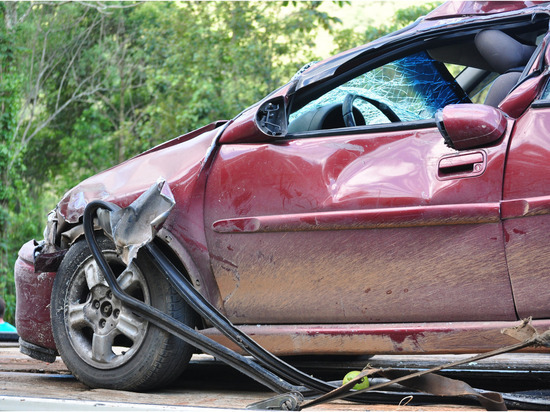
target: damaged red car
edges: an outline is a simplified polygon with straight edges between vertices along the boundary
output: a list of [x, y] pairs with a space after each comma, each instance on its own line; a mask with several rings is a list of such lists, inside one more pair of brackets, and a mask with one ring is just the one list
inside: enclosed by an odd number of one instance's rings
[[[536, 329], [550, 329], [550, 258], [546, 243], [550, 229], [550, 7], [529, 2], [450, 2], [402, 30], [304, 68], [292, 80], [230, 121], [217, 122], [171, 140], [80, 183], [66, 194], [49, 216], [43, 240], [24, 244], [14, 269], [17, 291], [16, 321], [22, 352], [49, 362], [59, 354], [76, 378], [93, 387], [141, 390], [168, 383], [181, 373], [195, 348], [134, 310], [115, 295], [87, 244], [82, 221], [86, 206], [97, 199], [126, 209], [152, 186], [174, 201], [149, 240], [209, 304], [274, 355], [476, 353], [516, 342], [499, 331], [531, 316]], [[98, 216], [95, 223], [97, 242], [124, 293], [218, 343], [237, 348], [209, 319], [198, 314], [169, 283], [143, 249], [128, 250], [115, 243]], [[126, 219], [122, 228], [132, 228], [132, 219]]]

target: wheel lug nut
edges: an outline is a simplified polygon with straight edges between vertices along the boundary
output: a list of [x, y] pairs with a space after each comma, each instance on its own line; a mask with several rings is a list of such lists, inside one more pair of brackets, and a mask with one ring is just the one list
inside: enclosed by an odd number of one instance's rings
[[108, 299], [111, 299], [112, 297], [112, 292], [109, 290], [106, 295]]
[[120, 311], [119, 309], [115, 309], [113, 313], [113, 316], [116, 318], [118, 318], [119, 314], [120, 316]]
[[100, 305], [100, 302], [96, 300], [93, 304], [94, 308], [99, 309]]
[[99, 323], [100, 328], [104, 328], [106, 324], [106, 321], [103, 319], [101, 319]]
[[102, 316], [107, 317], [111, 316], [113, 308], [111, 303], [108, 301], [104, 301], [101, 305], [101, 309], [100, 309]]

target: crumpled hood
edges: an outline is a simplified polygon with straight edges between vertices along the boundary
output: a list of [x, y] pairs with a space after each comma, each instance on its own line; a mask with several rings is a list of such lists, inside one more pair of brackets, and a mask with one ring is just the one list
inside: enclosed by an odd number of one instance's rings
[[212, 124], [162, 144], [118, 165], [104, 171], [85, 180], [67, 192], [58, 205], [58, 213], [69, 223], [77, 223], [82, 215], [87, 204], [93, 200], [103, 200], [115, 203], [122, 207], [126, 207], [160, 178], [165, 179], [171, 187], [176, 188], [191, 184], [195, 181], [210, 148], [213, 144], [217, 134], [216, 128], [221, 123]]

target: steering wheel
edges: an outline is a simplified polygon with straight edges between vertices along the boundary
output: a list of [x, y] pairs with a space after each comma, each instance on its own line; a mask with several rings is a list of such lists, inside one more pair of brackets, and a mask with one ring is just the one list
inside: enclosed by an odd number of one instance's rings
[[392, 122], [400, 122], [401, 120], [389, 106], [377, 100], [373, 99], [360, 95], [352, 94], [348, 94], [345, 98], [342, 104], [342, 109], [344, 121], [346, 127], [356, 127], [356, 122], [353, 113], [353, 103], [356, 99], [360, 99], [365, 101], [371, 104], [379, 110]]

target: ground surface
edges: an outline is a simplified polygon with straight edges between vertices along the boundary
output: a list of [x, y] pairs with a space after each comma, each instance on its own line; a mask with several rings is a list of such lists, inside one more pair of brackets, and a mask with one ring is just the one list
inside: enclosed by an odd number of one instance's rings
[[[44, 398], [48, 400], [92, 401], [96, 402], [114, 402], [128, 406], [132, 404], [153, 405], [163, 405], [167, 408], [182, 406], [237, 409], [242, 409], [251, 403], [265, 399], [274, 395], [248, 378], [207, 356], [195, 355], [190, 366], [178, 381], [170, 387], [148, 393], [138, 393], [99, 389], [91, 389], [77, 381], [69, 372], [59, 358], [53, 363], [49, 364], [34, 360], [20, 353], [16, 344], [0, 344], [0, 399], [0, 410], [12, 409], [33, 410], [22, 406], [30, 407], [29, 398]], [[484, 381], [486, 385], [508, 390], [536, 386], [550, 386], [550, 356], [521, 354], [502, 356], [494, 360], [465, 365], [462, 370], [455, 372], [453, 377], [461, 376]], [[312, 360], [307, 358], [296, 361], [297, 366], [321, 378], [329, 380], [339, 379], [349, 370], [362, 368], [368, 362], [373, 366], [409, 368], [423, 368], [449, 359], [435, 356], [422, 358], [414, 357], [385, 357], [380, 356], [369, 359], [350, 359], [335, 361], [331, 359]], [[391, 400], [385, 404], [357, 405], [342, 400], [312, 408], [312, 410], [397, 410], [401, 411], [432, 410], [484, 410], [476, 405], [458, 405], [435, 403], [420, 406], [400, 405], [398, 400]], [[60, 410], [58, 403], [45, 409]], [[538, 372], [532, 371], [534, 364]], [[480, 366], [485, 371], [480, 374]], [[67, 409], [75, 408], [74, 404]]]

